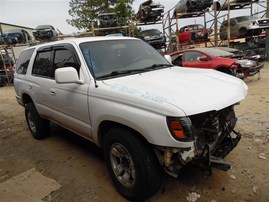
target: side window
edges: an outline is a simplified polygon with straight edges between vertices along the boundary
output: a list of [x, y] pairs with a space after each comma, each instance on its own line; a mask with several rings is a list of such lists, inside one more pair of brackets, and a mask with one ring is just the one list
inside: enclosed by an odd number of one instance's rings
[[43, 52], [38, 52], [38, 53], [35, 59], [32, 71], [32, 75], [36, 75], [37, 76], [53, 78], [54, 76], [54, 72], [51, 60], [51, 51], [45, 51]]
[[199, 61], [199, 59], [202, 55], [203, 57], [203, 54], [199, 52], [193, 51], [187, 51], [189, 52], [185, 52], [184, 55], [184, 59], [186, 62]]
[[181, 54], [173, 56], [172, 56], [171, 60], [172, 58], [172, 64], [179, 66], [182, 66], [182, 58], [183, 54], [181, 52]]
[[30, 60], [31, 57], [34, 51], [34, 48], [21, 52], [20, 57], [19, 56], [16, 66], [16, 73], [21, 74], [26, 74]]
[[58, 69], [56, 68], [69, 67], [74, 67], [77, 71], [79, 73], [80, 64], [78, 63], [76, 58], [72, 51], [67, 49], [58, 49], [60, 50], [55, 50], [54, 60], [53, 65], [54, 70]]

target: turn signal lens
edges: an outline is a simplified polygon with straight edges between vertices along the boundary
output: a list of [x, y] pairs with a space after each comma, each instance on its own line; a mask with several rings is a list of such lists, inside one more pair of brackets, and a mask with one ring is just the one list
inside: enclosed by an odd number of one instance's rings
[[173, 131], [176, 137], [177, 137], [181, 139], [186, 137], [184, 133], [183, 129], [179, 121], [172, 121], [171, 124], [171, 128]]
[[173, 136], [176, 140], [183, 141], [192, 141], [194, 136], [194, 132], [191, 121], [188, 117], [167, 117], [167, 123], [170, 131]]

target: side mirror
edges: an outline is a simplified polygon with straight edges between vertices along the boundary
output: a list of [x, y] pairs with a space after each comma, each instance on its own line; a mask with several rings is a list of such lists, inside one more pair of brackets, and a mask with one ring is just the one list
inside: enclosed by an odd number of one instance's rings
[[62, 84], [69, 83], [74, 83], [81, 84], [85, 83], [81, 80], [79, 80], [78, 74], [75, 68], [71, 67], [63, 67], [65, 68], [60, 68], [56, 69], [55, 73], [55, 77], [56, 83]]
[[206, 56], [202, 56], [198, 58], [200, 59], [198, 60], [203, 61], [208, 61], [208, 57]]
[[164, 55], [165, 59], [171, 64], [172, 64], [172, 59], [170, 55]]

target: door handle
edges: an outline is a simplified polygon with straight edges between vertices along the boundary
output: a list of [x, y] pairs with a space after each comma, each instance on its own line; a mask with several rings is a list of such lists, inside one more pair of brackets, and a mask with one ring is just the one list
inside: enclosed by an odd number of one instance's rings
[[55, 96], [56, 94], [55, 89], [50, 89], [50, 95]]

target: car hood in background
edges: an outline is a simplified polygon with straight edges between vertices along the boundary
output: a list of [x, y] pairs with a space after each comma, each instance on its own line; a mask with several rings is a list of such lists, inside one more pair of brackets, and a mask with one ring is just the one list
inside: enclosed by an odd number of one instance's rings
[[[247, 93], [247, 86], [243, 81], [232, 76], [213, 70], [208, 70], [192, 69], [177, 67], [173, 67], [164, 69], [110, 79], [104, 80], [102, 81], [108, 86], [104, 88], [109, 88], [111, 99], [116, 99], [127, 104], [138, 105], [135, 107], [146, 108], [151, 108], [147, 110], [154, 110], [155, 112], [165, 114], [169, 116], [178, 116], [191, 115], [214, 110], [218, 110], [234, 104], [245, 98]], [[105, 89], [102, 93], [106, 93]], [[101, 85], [99, 90], [102, 90]]]

